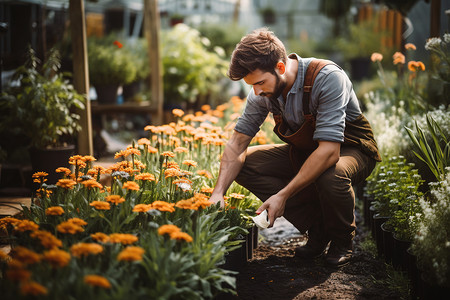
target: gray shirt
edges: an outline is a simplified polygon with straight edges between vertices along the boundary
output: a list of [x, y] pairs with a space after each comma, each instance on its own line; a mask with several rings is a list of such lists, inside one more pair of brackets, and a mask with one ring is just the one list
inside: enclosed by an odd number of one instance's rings
[[[316, 78], [311, 92], [310, 103], [310, 111], [316, 118], [316, 126], [313, 139], [322, 141], [343, 142], [344, 138], [345, 120], [352, 121], [356, 119], [361, 113], [358, 100], [353, 89], [351, 81], [343, 70], [335, 65], [326, 65], [318, 74]], [[292, 54], [288, 57], [298, 60], [298, 71], [296, 79], [291, 89], [287, 95], [287, 100], [281, 95], [277, 98], [284, 120], [288, 123], [290, 130], [285, 134], [291, 134], [298, 130], [304, 122], [302, 101], [303, 97], [303, 85], [307, 67], [313, 58], [303, 59], [296, 54]], [[238, 132], [251, 136], [255, 136], [269, 113], [277, 112], [268, 98], [255, 95], [254, 90], [252, 88], [247, 98], [247, 102], [242, 116], [238, 119], [235, 129]]]

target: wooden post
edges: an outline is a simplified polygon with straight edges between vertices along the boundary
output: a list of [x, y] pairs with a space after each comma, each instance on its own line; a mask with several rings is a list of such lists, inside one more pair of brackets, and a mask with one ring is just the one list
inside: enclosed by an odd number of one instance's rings
[[73, 80], [74, 88], [81, 94], [87, 95], [86, 96], [85, 110], [77, 111], [80, 115], [80, 124], [82, 129], [78, 137], [78, 153], [82, 155], [93, 155], [93, 141], [91, 115], [91, 109], [89, 95], [89, 78], [87, 54], [86, 29], [85, 23], [84, 0], [70, 0], [69, 5], [71, 35], [73, 59]]
[[430, 17], [430, 37], [440, 37], [440, 28], [441, 0], [431, 0]]
[[152, 97], [151, 101], [156, 104], [156, 115], [152, 123], [158, 125], [162, 125], [163, 121], [163, 94], [162, 71], [162, 62], [160, 54], [160, 20], [157, 0], [144, 0], [144, 30], [148, 45], [149, 59], [151, 74], [151, 82], [150, 82]]

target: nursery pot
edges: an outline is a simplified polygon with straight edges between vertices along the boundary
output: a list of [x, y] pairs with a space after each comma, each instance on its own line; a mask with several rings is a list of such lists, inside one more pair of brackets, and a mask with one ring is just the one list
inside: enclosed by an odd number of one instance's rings
[[383, 239], [383, 251], [385, 262], [388, 263], [392, 262], [394, 243], [393, 234], [392, 229], [386, 224], [388, 223], [383, 223], [381, 226], [382, 233]]
[[256, 249], [258, 248], [258, 243], [259, 243], [258, 239], [259, 235], [259, 228], [256, 226], [254, 226], [253, 229], [253, 248]]
[[123, 92], [122, 94], [125, 101], [133, 100], [131, 99], [140, 92], [141, 84], [143, 82], [139, 81], [134, 81], [134, 82], [127, 84], [123, 86]]
[[97, 100], [99, 104], [116, 104], [117, 102], [118, 91], [119, 85], [110, 84], [108, 85], [101, 85], [95, 86], [95, 88], [97, 95]]
[[253, 234], [254, 226], [248, 228], [249, 233], [246, 235], [247, 253], [247, 259], [252, 259], [253, 257]]
[[417, 259], [415, 255], [412, 252], [410, 248], [408, 248], [406, 252], [407, 264], [407, 272], [411, 285], [411, 299], [416, 299], [418, 295], [419, 273], [419, 271], [417, 267]]
[[55, 170], [60, 167], [65, 167], [70, 168], [70, 164], [68, 162], [69, 158], [74, 155], [75, 149], [75, 145], [69, 145], [65, 147], [58, 147], [46, 149], [31, 148], [29, 151], [33, 173], [38, 172], [45, 172], [49, 174], [46, 178], [47, 178], [47, 184], [55, 184], [59, 180], [61, 176], [57, 174]]
[[234, 250], [229, 252], [225, 257], [225, 262], [222, 266], [223, 269], [239, 272], [241, 271], [243, 267], [247, 264], [247, 255], [248, 257], [247, 248], [247, 243], [245, 239], [241, 244], [240, 247]]
[[370, 211], [370, 206], [371, 206], [374, 199], [372, 198], [374, 197], [366, 193], [363, 193], [363, 198], [362, 196], [363, 202], [363, 210], [364, 224], [369, 228], [371, 228], [371, 223], [372, 217]]
[[403, 271], [407, 271], [408, 269], [408, 256], [407, 251], [411, 245], [411, 241], [401, 239], [397, 237], [395, 233], [393, 235], [393, 246], [392, 263], [393, 267], [397, 270]]
[[381, 214], [377, 213], [373, 216], [373, 223], [374, 239], [376, 243], [378, 256], [382, 257], [384, 253], [383, 238], [383, 233], [381, 229], [381, 225], [389, 219], [389, 217], [380, 215]]
[[375, 206], [371, 205], [369, 208], [369, 218], [370, 226], [369, 226], [372, 238], [375, 240], [375, 232], [374, 217], [376, 213], [376, 211]]

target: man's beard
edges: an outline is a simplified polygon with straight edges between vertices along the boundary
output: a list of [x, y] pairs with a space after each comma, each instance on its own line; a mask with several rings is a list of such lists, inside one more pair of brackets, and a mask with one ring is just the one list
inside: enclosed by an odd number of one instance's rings
[[286, 86], [286, 82], [282, 82], [281, 79], [281, 77], [276, 73], [273, 74], [276, 76], [276, 84], [273, 92], [271, 93], [261, 93], [261, 96], [269, 97], [270, 98], [274, 100], [275, 100], [281, 95], [283, 91]]

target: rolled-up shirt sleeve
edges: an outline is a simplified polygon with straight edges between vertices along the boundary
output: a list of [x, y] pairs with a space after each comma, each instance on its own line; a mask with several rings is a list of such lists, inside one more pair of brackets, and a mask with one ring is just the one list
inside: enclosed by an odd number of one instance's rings
[[266, 101], [263, 97], [257, 96], [254, 93], [252, 89], [247, 98], [245, 107], [243, 113], [239, 118], [234, 129], [235, 131], [254, 137], [260, 129], [260, 125], [261, 126], [265, 120], [269, 112]]
[[319, 80], [319, 74], [316, 79], [316, 83], [313, 88], [312, 97], [318, 97], [319, 101], [318, 102], [316, 120], [316, 127], [313, 138], [313, 140], [339, 142], [344, 142], [344, 133], [345, 127], [346, 109], [351, 95], [352, 87], [351, 83], [343, 72], [339, 70], [335, 70], [321, 75], [323, 79]]

